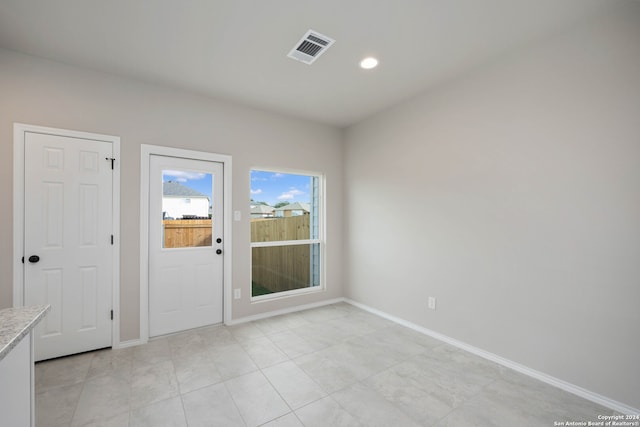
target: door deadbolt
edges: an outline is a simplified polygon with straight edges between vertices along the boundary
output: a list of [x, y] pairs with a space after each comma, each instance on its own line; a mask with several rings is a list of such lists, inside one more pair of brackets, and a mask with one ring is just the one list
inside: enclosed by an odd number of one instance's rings
[[30, 262], [33, 263], [37, 263], [40, 259], [41, 258], [37, 255], [33, 255], [28, 258], [29, 263]]

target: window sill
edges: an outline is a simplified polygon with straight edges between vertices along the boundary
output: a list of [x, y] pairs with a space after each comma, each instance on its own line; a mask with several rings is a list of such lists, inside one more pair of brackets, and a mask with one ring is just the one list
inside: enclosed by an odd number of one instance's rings
[[321, 285], [312, 287], [304, 288], [288, 291], [281, 292], [270, 294], [262, 295], [254, 297], [252, 296], [250, 300], [251, 304], [255, 303], [259, 303], [283, 299], [320, 292], [324, 292], [326, 290], [324, 286]]

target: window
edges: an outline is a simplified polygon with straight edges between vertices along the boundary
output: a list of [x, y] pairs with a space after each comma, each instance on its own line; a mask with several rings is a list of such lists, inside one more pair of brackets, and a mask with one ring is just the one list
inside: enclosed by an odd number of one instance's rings
[[251, 210], [252, 214], [251, 223], [252, 295], [253, 300], [265, 299], [286, 294], [306, 292], [321, 289], [322, 254], [323, 248], [322, 187], [322, 176], [315, 174], [287, 173], [278, 171], [260, 170], [251, 170]]
[[166, 170], [162, 169], [162, 248], [169, 249], [212, 246], [212, 220], [209, 214], [213, 197], [213, 190], [214, 174], [192, 170]]

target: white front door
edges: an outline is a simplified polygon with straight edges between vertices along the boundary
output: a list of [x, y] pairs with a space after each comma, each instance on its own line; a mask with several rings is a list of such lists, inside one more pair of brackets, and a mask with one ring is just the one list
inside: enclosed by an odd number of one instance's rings
[[219, 323], [223, 321], [223, 163], [156, 155], [150, 155], [149, 196], [149, 336], [156, 336]]
[[112, 232], [113, 174], [112, 167], [113, 143], [45, 133], [26, 132], [24, 136], [24, 305], [51, 304], [51, 310], [35, 330], [35, 359], [42, 360], [112, 346], [112, 295], [113, 269]]

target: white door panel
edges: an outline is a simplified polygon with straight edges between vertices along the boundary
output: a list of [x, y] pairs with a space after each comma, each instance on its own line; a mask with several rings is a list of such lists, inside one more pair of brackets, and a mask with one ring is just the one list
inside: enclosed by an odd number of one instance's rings
[[[149, 195], [149, 336], [156, 336], [219, 323], [223, 321], [223, 237], [222, 233], [223, 227], [223, 167], [222, 163], [164, 156], [150, 155]], [[210, 237], [206, 242], [185, 239], [181, 247], [166, 247], [163, 214], [168, 212], [167, 206], [173, 206], [177, 204], [175, 199], [166, 198], [163, 205], [163, 184], [169, 174], [188, 177], [198, 177], [202, 180], [209, 180], [211, 213], [212, 218]], [[184, 193], [183, 205], [191, 202], [188, 193]], [[182, 232], [186, 233], [191, 225], [186, 221]], [[183, 185], [188, 188], [188, 183]]]
[[112, 143], [40, 133], [26, 132], [24, 141], [25, 155], [24, 256], [24, 305], [51, 304], [51, 310], [34, 331], [36, 361], [111, 346], [112, 262], [111, 234], [112, 230], [112, 199], [113, 195], [111, 162], [105, 159], [112, 156]]

